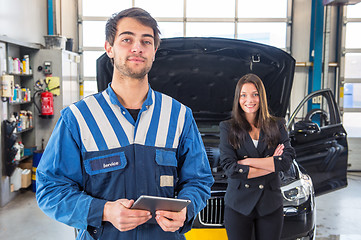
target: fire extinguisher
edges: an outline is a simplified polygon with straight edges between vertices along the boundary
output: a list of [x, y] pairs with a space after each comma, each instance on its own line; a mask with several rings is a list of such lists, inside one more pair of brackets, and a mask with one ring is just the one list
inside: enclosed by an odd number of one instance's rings
[[52, 118], [54, 115], [53, 99], [53, 95], [52, 93], [48, 91], [43, 91], [40, 96], [41, 108], [41, 117], [46, 118]]
[[40, 95], [40, 108], [34, 101], [35, 105], [39, 112], [39, 117], [47, 119], [50, 119], [54, 117], [54, 106], [53, 102], [54, 98], [53, 94], [49, 91], [51, 91], [60, 87], [59, 86], [49, 90], [48, 86], [49, 82], [44, 81], [45, 85], [45, 90], [41, 87], [44, 85], [40, 83], [40, 80], [38, 80], [35, 85], [36, 90], [34, 94], [34, 100], [36, 95]]

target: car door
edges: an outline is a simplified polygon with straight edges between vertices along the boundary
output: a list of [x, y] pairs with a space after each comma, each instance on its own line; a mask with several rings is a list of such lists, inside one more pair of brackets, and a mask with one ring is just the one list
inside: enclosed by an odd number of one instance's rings
[[290, 135], [292, 145], [295, 149], [297, 162], [304, 168], [311, 177], [314, 185], [316, 195], [317, 195], [343, 187], [347, 186], [347, 169], [348, 149], [346, 132], [341, 122], [340, 113], [331, 90], [327, 89], [314, 92], [305, 97], [291, 116], [288, 123], [288, 128]]

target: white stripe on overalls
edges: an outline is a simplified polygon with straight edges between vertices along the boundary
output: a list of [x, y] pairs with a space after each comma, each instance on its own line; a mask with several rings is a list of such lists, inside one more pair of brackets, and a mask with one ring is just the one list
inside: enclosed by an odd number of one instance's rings
[[136, 134], [134, 143], [142, 145], [144, 145], [151, 120], [153, 113], [154, 108], [156, 104], [155, 103], [155, 94], [153, 90], [152, 92], [152, 97], [153, 103], [148, 109], [148, 110], [142, 112], [139, 123], [138, 124], [138, 128]]
[[177, 148], [179, 143], [179, 139], [184, 127], [185, 118], [186, 110], [185, 106], [182, 104], [181, 103], [181, 107], [178, 118], [177, 127], [174, 139], [173, 148]]
[[89, 128], [83, 116], [77, 107], [73, 104], [69, 106], [69, 107], [72, 112], [77, 120], [80, 129], [81, 139], [82, 140], [85, 150], [88, 151], [98, 151], [98, 149], [97, 145]]
[[102, 94], [104, 98], [108, 104], [111, 108], [121, 125], [128, 139], [129, 144], [133, 144], [134, 140], [134, 127], [124, 116], [121, 112], [120, 107], [111, 103], [110, 98], [107, 92], [108, 91], [103, 91]]
[[111, 149], [121, 147], [121, 146], [115, 133], [107, 117], [102, 108], [94, 97], [95, 96], [90, 96], [86, 98], [85, 97], [84, 101], [88, 107], [98, 126], [104, 139], [108, 149]]
[[165, 147], [169, 128], [170, 119], [172, 107], [172, 98], [164, 94], [162, 94], [162, 98], [161, 109], [158, 126], [157, 128], [157, 132], [155, 144], [156, 147]]

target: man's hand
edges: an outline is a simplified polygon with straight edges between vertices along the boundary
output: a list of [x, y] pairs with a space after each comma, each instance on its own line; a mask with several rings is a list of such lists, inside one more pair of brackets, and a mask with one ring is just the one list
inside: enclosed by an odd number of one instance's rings
[[107, 221], [113, 224], [114, 227], [121, 231], [126, 231], [131, 230], [144, 223], [148, 221], [152, 217], [150, 212], [145, 210], [140, 210], [130, 209], [134, 202], [134, 200], [122, 199], [112, 202], [110, 201], [105, 204], [103, 212], [103, 221]]
[[157, 222], [162, 229], [167, 232], [174, 232], [184, 225], [184, 222], [186, 219], [187, 208], [185, 206], [180, 212], [162, 211], [160, 210], [156, 211], [156, 218], [155, 218]]

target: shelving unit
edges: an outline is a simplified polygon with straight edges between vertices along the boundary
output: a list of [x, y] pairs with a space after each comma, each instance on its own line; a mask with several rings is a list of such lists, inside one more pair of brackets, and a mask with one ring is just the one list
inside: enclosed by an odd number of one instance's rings
[[[3, 98], [3, 101], [0, 108], [1, 112], [1, 123], [4, 124], [3, 120], [10, 119], [11, 115], [15, 112], [19, 113], [21, 110], [30, 111], [35, 115], [35, 109], [32, 97], [34, 90], [34, 78], [33, 74], [22, 74], [9, 72], [9, 57], [21, 59], [24, 55], [29, 55], [30, 61], [30, 67], [34, 67], [34, 59], [37, 52], [41, 49], [40, 45], [22, 42], [2, 36], [0, 36], [0, 42], [5, 48], [5, 59], [1, 59], [3, 68], [6, 65], [6, 71], [3, 69], [0, 75], [5, 74], [14, 76], [14, 83], [19, 85], [22, 88], [26, 88], [30, 89], [31, 93], [30, 101], [22, 102], [9, 102], [9, 97], [5, 103]], [[14, 198], [17, 194], [17, 192], [12, 192], [11, 187], [9, 173], [5, 168], [6, 164], [10, 161], [13, 166], [16, 166], [23, 162], [32, 162], [32, 156], [25, 156], [17, 161], [13, 161], [13, 159], [6, 159], [10, 157], [6, 152], [10, 150], [5, 146], [9, 142], [6, 138], [5, 130], [2, 130], [1, 139], [2, 146], [0, 152], [1, 161], [0, 162], [0, 206], [3, 206]], [[24, 144], [25, 148], [35, 146], [35, 135], [34, 127], [30, 127], [13, 133], [14, 137], [16, 136], [16, 142], [20, 141]], [[35, 126], [35, 119], [33, 116], [33, 126]], [[4, 64], [5, 60], [6, 64]]]
[[[14, 76], [15, 83], [31, 90], [31, 96], [30, 101], [22, 102], [3, 102], [0, 106], [0, 118], [2, 125], [4, 120], [9, 119], [13, 113], [22, 110], [30, 110], [33, 114], [33, 128], [28, 128], [13, 134], [17, 141], [22, 141], [25, 147], [35, 150], [34, 146], [37, 146], [37, 150], [41, 150], [46, 146], [49, 139], [58, 119], [59, 119], [61, 110], [80, 99], [79, 90], [79, 66], [80, 56], [76, 53], [59, 49], [44, 49], [40, 46], [35, 44], [23, 43], [0, 36], [0, 50], [6, 48], [6, 54], [0, 53], [0, 75], [3, 74], [1, 69], [2, 65], [1, 58], [5, 55], [5, 60], [8, 61], [8, 56], [13, 57], [20, 58], [25, 55], [29, 55], [32, 74], [19, 74], [9, 73], [7, 66], [5, 74]], [[53, 102], [54, 106], [54, 113], [53, 118], [43, 118], [39, 116], [39, 112], [35, 104], [39, 102], [39, 95], [34, 100], [34, 86], [36, 81], [43, 80], [48, 77], [52, 77], [52, 83], [58, 84], [57, 93], [53, 92], [54, 96]], [[17, 192], [11, 192], [11, 187], [9, 174], [4, 174], [4, 163], [6, 154], [4, 148], [5, 138], [4, 133], [0, 133], [2, 144], [1, 152], [0, 171], [0, 207], [11, 201], [16, 196]], [[13, 164], [29, 165], [32, 160], [32, 156], [26, 156]], [[44, 68], [45, 62], [52, 64], [51, 74], [38, 69]]]
[[32, 101], [28, 101], [24, 102], [11, 102], [9, 103], [10, 107], [12, 105], [18, 105], [27, 104], [31, 104], [34, 102]]
[[25, 132], [30, 131], [34, 129], [33, 127], [28, 127], [30, 128], [27, 128], [18, 132], [15, 132], [15, 134], [20, 134]]

